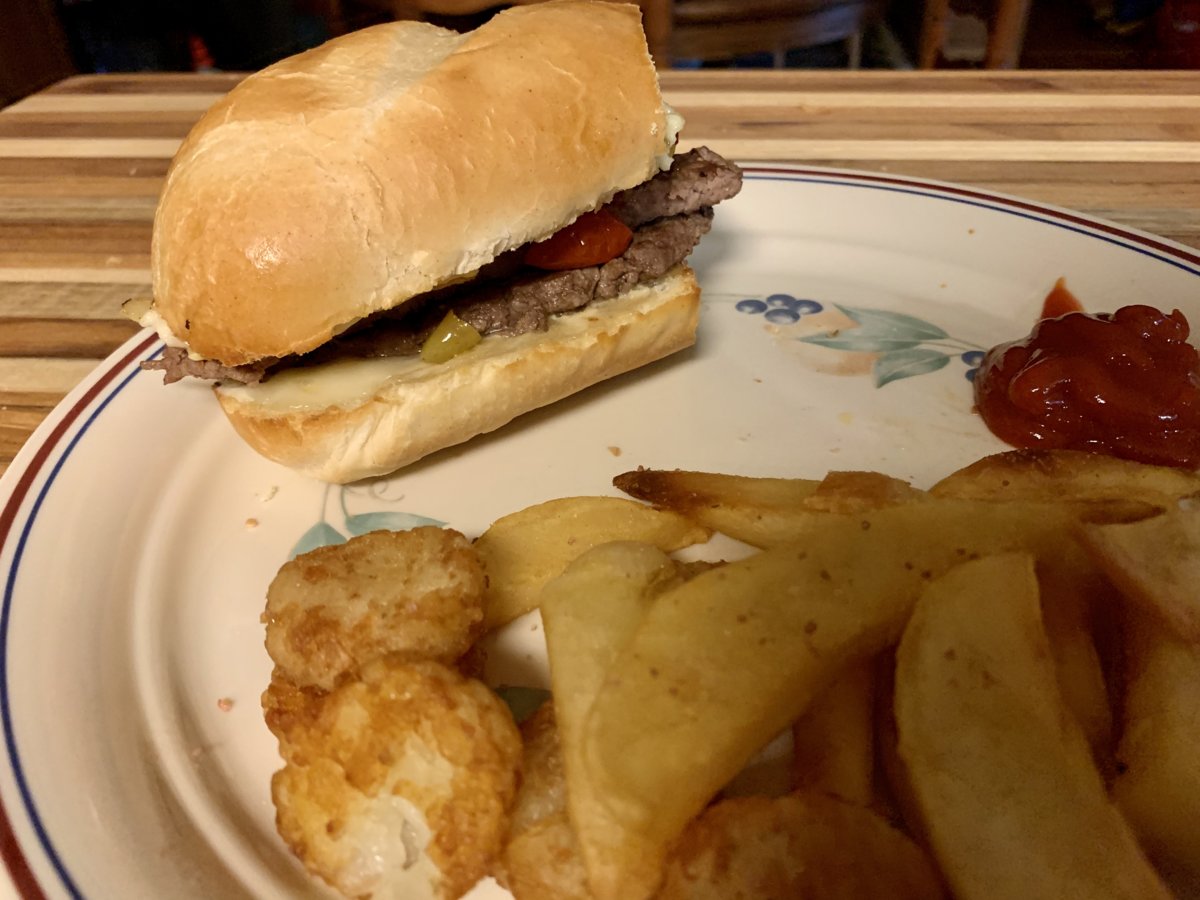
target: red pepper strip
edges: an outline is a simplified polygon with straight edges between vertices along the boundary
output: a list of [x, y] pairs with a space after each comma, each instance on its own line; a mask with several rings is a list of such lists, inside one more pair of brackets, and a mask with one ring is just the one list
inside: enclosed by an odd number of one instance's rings
[[529, 247], [524, 257], [526, 264], [542, 269], [555, 271], [582, 268], [603, 264], [623, 253], [632, 241], [633, 232], [611, 213], [602, 209], [586, 213], [550, 237]]

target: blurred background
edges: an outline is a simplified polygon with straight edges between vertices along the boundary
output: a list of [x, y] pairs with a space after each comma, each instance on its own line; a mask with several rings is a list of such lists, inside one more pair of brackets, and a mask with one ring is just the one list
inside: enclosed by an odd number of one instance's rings
[[[1047, 69], [1093, 69], [1200, 68], [1200, 0], [640, 0], [651, 48], [659, 67], [930, 68], [963, 67]], [[97, 72], [252, 70], [348, 31], [397, 18], [420, 18], [461, 30], [473, 27], [502, 7], [469, 0], [221, 0], [0, 0], [0, 107], [71, 74]]]

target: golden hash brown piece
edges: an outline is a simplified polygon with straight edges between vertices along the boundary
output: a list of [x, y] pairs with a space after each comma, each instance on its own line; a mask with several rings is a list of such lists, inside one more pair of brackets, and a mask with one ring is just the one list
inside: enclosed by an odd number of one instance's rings
[[434, 527], [424, 527], [402, 532], [374, 531], [338, 545], [319, 548], [285, 563], [270, 585], [265, 613], [267, 651], [284, 676], [297, 685], [332, 689], [340, 676], [388, 653], [408, 659], [435, 659], [450, 663], [465, 653], [479, 633], [483, 617], [484, 571], [468, 540], [458, 532]]
[[273, 670], [271, 682], [260, 698], [264, 714], [264, 719], [269, 729], [280, 741], [284, 741], [294, 728], [307, 722], [313, 714], [316, 705], [328, 692], [316, 687], [298, 687], [284, 676], [278, 667]]
[[885, 897], [895, 900], [935, 900], [946, 896], [937, 873], [927, 856], [913, 841], [874, 812], [823, 794], [804, 793], [775, 798], [757, 797], [736, 798], [717, 803], [689, 825], [668, 858], [664, 882], [655, 900], [874, 900]]
[[306, 711], [292, 701], [279, 746], [286, 765], [271, 780], [279, 833], [306, 867], [348, 897], [458, 898], [489, 872], [508, 828], [508, 810], [516, 791], [522, 749], [520, 735], [505, 704], [485, 686], [438, 662], [405, 663], [385, 658], [363, 668], [359, 678], [346, 681], [325, 696], [309, 691]]
[[513, 806], [508, 836], [495, 876], [518, 900], [590, 900], [586, 873], [578, 843], [569, 821], [566, 806], [566, 784], [553, 704], [548, 700], [520, 728], [525, 745], [522, 767], [522, 783]]

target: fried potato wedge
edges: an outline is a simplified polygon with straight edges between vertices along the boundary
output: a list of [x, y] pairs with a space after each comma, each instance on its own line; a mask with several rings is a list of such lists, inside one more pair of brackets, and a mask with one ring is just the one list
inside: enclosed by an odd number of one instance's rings
[[874, 736], [877, 764], [876, 799], [875, 808], [891, 820], [902, 823], [907, 833], [913, 836], [924, 846], [928, 846], [928, 840], [906, 768], [899, 755], [895, 707], [895, 647], [877, 658], [875, 674]]
[[936, 496], [965, 498], [1004, 502], [1015, 500], [1060, 501], [1108, 507], [1112, 517], [1118, 520], [1152, 513], [1155, 508], [1164, 508], [1180, 497], [1200, 492], [1200, 475], [1177, 468], [1148, 465], [1083, 451], [1025, 449], [1005, 452], [988, 456], [946, 477], [931, 488], [930, 493]]
[[1081, 540], [1093, 559], [1125, 596], [1145, 612], [1156, 617], [1179, 639], [1200, 645], [1200, 506], [1189, 502], [1182, 506], [1175, 504], [1163, 514], [1132, 523], [1083, 526], [1080, 531]]
[[1094, 636], [1095, 607], [1120, 602], [1111, 585], [1091, 562], [1081, 548], [1072, 542], [1064, 542], [1056, 556], [1038, 561], [1037, 572], [1043, 624], [1051, 649], [1058, 681], [1065, 703], [1083, 730], [1098, 765], [1106, 776], [1111, 776], [1113, 765], [1114, 721], [1105, 670]]
[[[1060, 678], [1072, 712], [1081, 720], [1098, 755], [1111, 746], [1112, 720], [1101, 664], [1089, 631], [1084, 626], [1086, 597], [1102, 588], [1102, 580], [1075, 538], [1079, 510], [1054, 501], [1018, 500], [1003, 504], [982, 500], [930, 496], [894, 479], [859, 478], [864, 473], [833, 473], [808, 495], [795, 489], [788, 504], [758, 518], [749, 505], [742, 507], [743, 516], [727, 517], [724, 507], [688, 513], [705, 517], [706, 524], [755, 546], [772, 546], [789, 541], [805, 542], [826, 529], [878, 529], [913, 548], [912, 562], [931, 578], [955, 563], [990, 553], [1024, 550], [1037, 554], [1040, 574], [1055, 584], [1046, 601], [1062, 600], [1063, 610], [1051, 609], [1047, 617]], [[818, 508], [821, 496], [864, 498], [861, 508], [831, 512]], [[651, 484], [668, 484], [657, 496], [661, 501], [678, 495], [669, 487], [680, 473], [643, 471], [635, 474], [649, 477]], [[769, 486], [765, 479], [741, 479], [735, 483], [757, 485], [746, 492], [747, 503], [759, 501], [753, 491]], [[719, 487], [728, 476], [717, 476], [713, 484]], [[715, 488], [704, 496], [719, 497]]]
[[796, 512], [808, 512], [803, 502], [817, 490], [820, 482], [800, 479], [763, 478], [677, 470], [654, 470], [640, 469], [619, 475], [613, 479], [614, 486], [633, 497], [650, 503], [660, 509], [674, 511], [708, 527], [756, 547], [765, 547], [787, 542], [793, 533], [793, 517]]
[[874, 801], [874, 780], [875, 758], [873, 711], [874, 703], [874, 661], [869, 661], [846, 670], [815, 700], [793, 726], [793, 783], [796, 789], [831, 794], [861, 806], [870, 806]]
[[868, 509], [876, 509], [895, 504], [918, 501], [928, 494], [907, 482], [881, 473], [865, 471], [834, 471], [827, 474], [803, 505], [809, 508], [835, 512], [851, 513]]
[[499, 627], [536, 607], [543, 586], [563, 571], [567, 564], [589, 548], [612, 541], [643, 541], [668, 552], [707, 541], [712, 533], [706, 528], [674, 512], [657, 510], [621, 497], [573, 497], [553, 500], [517, 511], [496, 521], [475, 541], [475, 550], [482, 562], [488, 579], [484, 609], [484, 631]]
[[611, 666], [639, 626], [653, 598], [679, 577], [674, 562], [661, 551], [647, 544], [620, 542], [602, 545], [585, 552], [544, 588], [541, 603], [555, 712], [567, 789], [567, 809], [588, 874], [588, 882], [597, 900], [629, 900], [650, 895], [661, 874], [663, 843], [648, 841], [614, 814], [591, 768], [585, 763], [585, 724], [592, 703]]
[[742, 476], [690, 471], [641, 469], [620, 475], [613, 479], [614, 486], [633, 497], [649, 502], [659, 509], [675, 511], [710, 528], [759, 548], [774, 546], [791, 541], [797, 519], [803, 523], [812, 511], [851, 513], [920, 499], [926, 494], [906, 482], [880, 473], [855, 471], [829, 473], [822, 481]]
[[739, 798], [718, 803], [689, 825], [668, 860], [664, 884], [656, 900], [787, 900], [821, 897], [843, 900], [936, 900], [946, 895], [936, 870], [922, 848], [874, 812], [820, 793], [804, 792], [777, 798]]
[[[795, 491], [785, 515], [778, 506], [774, 513], [755, 519], [746, 506], [746, 516], [717, 520], [724, 508], [705, 512], [706, 523], [750, 544], [772, 546], [776, 540], [806, 542], [828, 529], [878, 529], [913, 548], [912, 562], [931, 578], [953, 564], [990, 553], [1025, 550], [1038, 556], [1039, 575], [1054, 587], [1046, 593], [1046, 604], [1063, 603], [1062, 608], [1048, 609], [1046, 618], [1060, 679], [1071, 710], [1082, 723], [1098, 758], [1111, 747], [1112, 719], [1101, 663], [1086, 623], [1087, 598], [1104, 589], [1103, 581], [1075, 538], [1079, 510], [1056, 501], [1018, 500], [1006, 503], [928, 495], [894, 480], [857, 479], [860, 473], [838, 473], [818, 485], [810, 495]], [[841, 491], [854, 483], [880, 486], [872, 495], [869, 488], [859, 495], [875, 497], [877, 502], [852, 511], [832, 512], [814, 507], [823, 491], [830, 496], [849, 496]], [[669, 485], [676, 473], [633, 473], [665, 477]], [[743, 479], [759, 486], [766, 487], [765, 479]], [[671, 496], [669, 489], [658, 497]]]
[[702, 574], [666, 592], [651, 605], [633, 637], [614, 662], [592, 706], [586, 725], [584, 762], [612, 817], [647, 843], [666, 846], [757, 751], [794, 720], [842, 670], [873, 655], [895, 640], [927, 575], [949, 568], [958, 557], [958, 548], [931, 540], [931, 531], [919, 534], [903, 519], [883, 524], [852, 516], [817, 513], [824, 525], [805, 534], [804, 544], [771, 549]]
[[839, 670], [882, 649], [894, 636], [891, 630], [906, 617], [916, 590], [961, 562], [999, 551], [1028, 550], [1052, 561], [1071, 552], [1073, 514], [1059, 505], [1034, 503], [995, 504], [934, 498], [847, 515], [808, 510], [795, 516], [794, 545], [777, 547], [702, 575], [662, 596], [653, 606], [598, 695], [588, 721], [588, 765], [622, 822], [653, 840], [669, 840], [758, 749], [799, 716]]
[[932, 849], [955, 896], [964, 900], [1028, 900], [1070, 898], [1168, 898], [1170, 894], [1136, 842], [1132, 831], [1108, 797], [1084, 736], [1062, 701], [1041, 619], [1033, 561], [1027, 554], [1007, 554], [965, 563], [930, 585], [919, 600], [898, 648], [895, 699], [899, 748]]
[[1124, 770], [1113, 786], [1114, 797], [1153, 859], [1177, 880], [1200, 886], [1200, 756], [1196, 745], [1200, 730], [1200, 647], [1177, 639], [1159, 624], [1131, 614], [1125, 626], [1126, 689], [1123, 707], [1124, 728], [1117, 754]]

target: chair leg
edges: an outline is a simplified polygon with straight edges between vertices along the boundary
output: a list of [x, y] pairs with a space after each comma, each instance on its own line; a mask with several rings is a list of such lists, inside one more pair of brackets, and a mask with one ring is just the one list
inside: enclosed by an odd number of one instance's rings
[[846, 38], [847, 64], [847, 68], [851, 70], [857, 70], [861, 68], [862, 61], [863, 41], [863, 31], [859, 29]]
[[998, 0], [986, 51], [985, 67], [991, 69], [1011, 69], [1018, 67], [1031, 0]]
[[345, 34], [347, 30], [344, 12], [341, 0], [329, 0], [324, 5], [324, 17], [331, 37], [336, 37]]
[[950, 9], [950, 0], [925, 0], [923, 19], [919, 39], [917, 64], [920, 69], [932, 69], [936, 66], [946, 39], [946, 22]]
[[639, 0], [643, 18], [643, 24], [652, 58], [658, 67], [663, 69], [671, 67], [673, 60], [671, 50], [671, 38], [673, 27], [673, 0]]
[[409, 20], [423, 20], [424, 14], [419, 4], [405, 1], [407, 0], [390, 0], [392, 1], [384, 4], [388, 9], [394, 20], [400, 21]]

